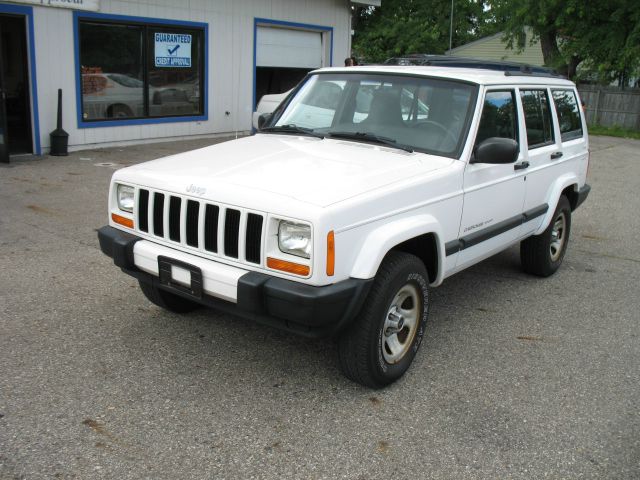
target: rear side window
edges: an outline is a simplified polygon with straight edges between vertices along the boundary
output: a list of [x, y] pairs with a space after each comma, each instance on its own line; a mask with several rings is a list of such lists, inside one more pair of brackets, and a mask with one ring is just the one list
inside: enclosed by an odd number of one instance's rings
[[486, 93], [482, 114], [476, 139], [476, 145], [488, 138], [495, 137], [509, 138], [517, 141], [517, 122], [515, 102], [515, 93], [510, 89], [505, 91], [490, 91]]
[[553, 143], [554, 139], [552, 121], [549, 98], [546, 90], [521, 90], [521, 96], [526, 126], [527, 140], [530, 149], [541, 147]]
[[582, 137], [583, 131], [577, 98], [574, 91], [570, 90], [552, 90], [552, 94], [556, 109], [562, 141], [567, 141], [573, 139]]

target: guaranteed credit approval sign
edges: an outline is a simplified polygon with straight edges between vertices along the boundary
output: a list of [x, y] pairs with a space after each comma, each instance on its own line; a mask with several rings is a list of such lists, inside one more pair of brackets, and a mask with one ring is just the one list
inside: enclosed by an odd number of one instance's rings
[[162, 33], [156, 33], [154, 38], [155, 44], [154, 54], [156, 67], [180, 67], [187, 68], [192, 66], [191, 59], [191, 55], [192, 35], [188, 34]]

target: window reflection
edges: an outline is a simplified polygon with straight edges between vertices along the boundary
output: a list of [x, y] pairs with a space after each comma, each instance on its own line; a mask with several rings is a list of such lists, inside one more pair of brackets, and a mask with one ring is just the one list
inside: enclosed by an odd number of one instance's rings
[[144, 99], [142, 65], [142, 28], [134, 26], [90, 24], [81, 24], [81, 48], [83, 115], [84, 120], [139, 117], [144, 115]]

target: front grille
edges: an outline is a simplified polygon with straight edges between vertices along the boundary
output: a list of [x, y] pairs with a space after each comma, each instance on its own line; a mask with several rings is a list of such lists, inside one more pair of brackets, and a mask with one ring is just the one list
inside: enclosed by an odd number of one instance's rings
[[205, 211], [205, 244], [204, 249], [216, 253], [218, 250], [218, 243], [217, 236], [218, 228], [219, 208], [217, 205], [207, 204]]
[[245, 246], [245, 258], [249, 261], [255, 263], [260, 263], [260, 245], [262, 230], [263, 216], [252, 213], [248, 213]]
[[239, 222], [240, 224], [240, 211], [233, 209], [227, 209], [226, 212], [225, 226], [224, 243], [224, 251], [225, 255], [234, 258], [238, 258]]
[[181, 242], [180, 229], [180, 217], [182, 201], [180, 197], [170, 196], [169, 213], [169, 236], [170, 240], [177, 242]]
[[138, 228], [144, 232], [148, 232], [148, 214], [149, 192], [146, 190], [140, 190], [139, 195], [138, 221]]
[[[158, 192], [151, 192], [146, 189], [139, 189], [138, 193], [137, 226], [138, 230], [156, 237], [161, 237], [165, 240], [200, 250], [206, 254], [212, 254], [254, 264], [261, 264], [264, 215], [218, 204], [195, 200], [174, 195], [168, 195]], [[219, 249], [219, 238], [222, 243]]]
[[164, 237], [164, 195], [156, 192], [154, 195], [153, 212], [153, 220], [154, 224], [153, 233], [157, 236]]
[[188, 200], [187, 204], [186, 235], [186, 241], [187, 245], [194, 247], [198, 247], [198, 228], [199, 210], [200, 204], [197, 202], [192, 200]]

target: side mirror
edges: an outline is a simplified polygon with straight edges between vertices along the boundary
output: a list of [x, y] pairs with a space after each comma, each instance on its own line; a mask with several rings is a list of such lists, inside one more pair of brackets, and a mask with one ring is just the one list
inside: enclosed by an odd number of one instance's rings
[[470, 163], [503, 164], [513, 163], [517, 160], [519, 151], [519, 143], [512, 139], [499, 137], [491, 137], [483, 141], [475, 147], [473, 156]]
[[263, 113], [258, 117], [257, 126], [257, 130], [261, 130], [264, 126], [270, 119], [272, 115], [272, 113]]

